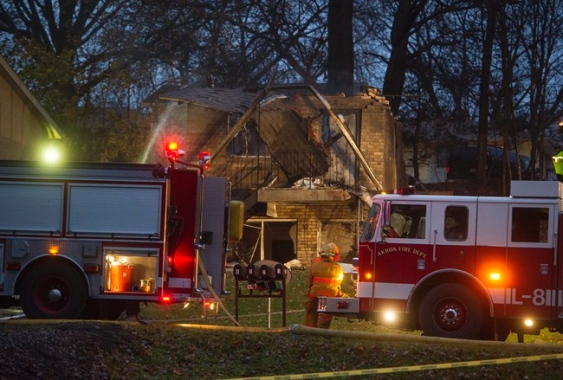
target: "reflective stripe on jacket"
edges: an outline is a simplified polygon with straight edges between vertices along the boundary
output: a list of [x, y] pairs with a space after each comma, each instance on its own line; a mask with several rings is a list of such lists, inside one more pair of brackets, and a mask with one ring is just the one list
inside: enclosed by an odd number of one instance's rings
[[340, 285], [340, 281], [341, 282], [338, 278], [329, 278], [317, 277], [313, 277], [313, 284], [318, 283], [333, 284]]
[[315, 262], [311, 265], [309, 279], [309, 296], [316, 297], [322, 296], [331, 297], [341, 296], [340, 286], [343, 278], [343, 271], [341, 266], [330, 257], [328, 257], [318, 262]]

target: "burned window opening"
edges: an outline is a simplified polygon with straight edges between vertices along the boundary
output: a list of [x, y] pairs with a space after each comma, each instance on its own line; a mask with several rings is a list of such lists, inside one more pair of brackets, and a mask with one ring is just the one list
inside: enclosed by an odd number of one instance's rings
[[[237, 134], [231, 141], [228, 146], [228, 151], [230, 155], [244, 157], [269, 156], [270, 154], [269, 150], [259, 133], [259, 129], [257, 124], [254, 120], [250, 120]], [[234, 122], [233, 125], [229, 125], [229, 130], [234, 126]]]

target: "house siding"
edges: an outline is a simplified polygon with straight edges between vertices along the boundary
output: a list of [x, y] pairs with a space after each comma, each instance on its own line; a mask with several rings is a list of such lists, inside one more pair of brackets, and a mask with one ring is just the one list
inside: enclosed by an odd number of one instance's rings
[[17, 77], [0, 56], [0, 160], [35, 160], [40, 159], [40, 146], [49, 139], [48, 130], [55, 131], [56, 135], [60, 132], [49, 117]]

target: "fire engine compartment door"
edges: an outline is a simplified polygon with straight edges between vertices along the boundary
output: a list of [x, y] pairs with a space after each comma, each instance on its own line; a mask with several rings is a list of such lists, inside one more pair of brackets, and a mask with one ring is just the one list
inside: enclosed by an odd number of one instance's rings
[[555, 289], [556, 281], [556, 268], [554, 264], [554, 251], [555, 247], [554, 230], [556, 223], [554, 202], [537, 199], [513, 199], [508, 203], [499, 201], [491, 197], [479, 201], [478, 214], [475, 275], [488, 290], [493, 303], [496, 316], [508, 316], [514, 318], [539, 318], [552, 319], [557, 298]]
[[103, 291], [107, 294], [123, 292], [130, 292], [143, 293], [147, 295], [153, 294], [154, 295], [158, 285], [157, 281], [158, 277], [157, 269], [159, 253], [158, 248], [150, 248], [114, 246], [108, 246], [104, 248], [103, 256], [104, 264], [103, 276], [104, 280]]
[[[225, 239], [225, 203], [226, 181], [224, 177], [203, 177], [203, 186], [199, 188], [203, 193], [203, 210], [196, 215], [203, 217], [202, 220], [198, 220], [198, 225], [201, 224], [202, 228], [202, 242], [205, 247], [200, 253], [200, 258], [205, 266], [207, 272], [209, 276], [214, 290], [217, 294], [221, 294], [224, 286], [225, 251], [224, 247]], [[198, 280], [200, 287], [206, 287], [203, 277]], [[200, 203], [197, 207], [201, 207]]]
[[148, 236], [156, 238], [160, 238], [163, 189], [158, 185], [84, 184], [70, 184], [69, 189], [67, 234], [123, 236]]
[[555, 307], [558, 300], [556, 289], [557, 269], [556, 271], [554, 252], [556, 246], [554, 228], [557, 222], [556, 217], [555, 205], [547, 203], [514, 200], [509, 206], [508, 233], [508, 249], [506, 262], [505, 303], [506, 314], [511, 316], [530, 317], [550, 319], [554, 317]]
[[62, 229], [63, 184], [58, 184], [26, 182], [27, 183], [13, 182], [0, 182], [0, 230], [12, 233], [22, 232], [49, 233], [60, 234]]

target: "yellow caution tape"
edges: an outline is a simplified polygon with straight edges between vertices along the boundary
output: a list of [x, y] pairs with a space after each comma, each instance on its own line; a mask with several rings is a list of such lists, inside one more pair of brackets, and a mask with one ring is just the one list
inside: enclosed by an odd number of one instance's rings
[[483, 360], [468, 361], [449, 363], [443, 363], [422, 365], [394, 367], [366, 369], [343, 371], [300, 374], [254, 377], [234, 378], [228, 380], [279, 380], [302, 379], [330, 378], [333, 377], [356, 376], [391, 373], [410, 372], [467, 367], [509, 364], [523, 362], [531, 362], [547, 360], [563, 359], [563, 353], [559, 354], [551, 354], [530, 356]]

